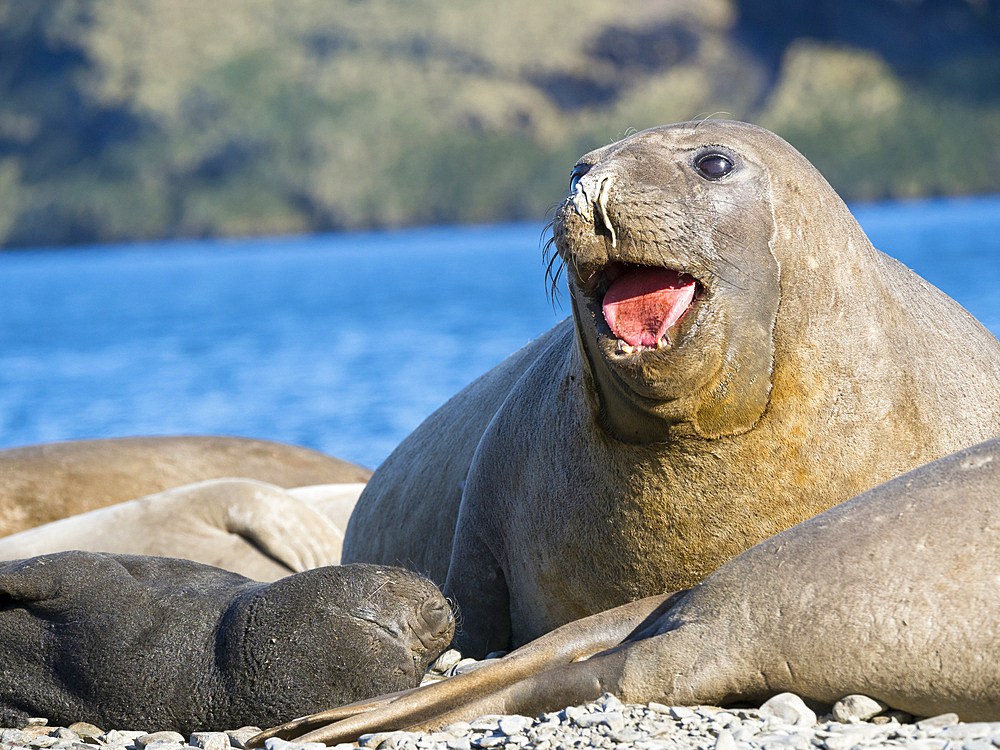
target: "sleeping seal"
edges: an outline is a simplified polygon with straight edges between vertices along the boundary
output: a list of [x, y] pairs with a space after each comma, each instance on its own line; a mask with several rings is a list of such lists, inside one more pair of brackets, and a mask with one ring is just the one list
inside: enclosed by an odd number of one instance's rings
[[209, 566], [173, 559], [73, 551], [0, 565], [0, 660], [5, 678], [0, 681], [0, 726], [22, 726], [28, 717], [42, 716], [62, 726], [83, 719], [105, 727], [146, 726], [189, 732], [278, 723], [331, 704], [417, 685], [431, 660], [449, 644], [454, 622], [447, 603], [430, 581], [403, 570], [367, 565], [318, 568], [267, 585]]
[[782, 532], [735, 557], [690, 590], [644, 599], [564, 626], [479, 670], [424, 688], [301, 719], [258, 736], [256, 743], [275, 735], [306, 741], [342, 742], [368, 732], [407, 728], [435, 729], [486, 714], [516, 713], [532, 716], [591, 701], [608, 691], [632, 703], [701, 704], [757, 703], [787, 690], [827, 706], [847, 695], [861, 693], [920, 717], [955, 711], [963, 721], [1000, 721], [1000, 520], [1000, 441], [1000, 437], [958, 452], [907, 473]]
[[73, 441], [29, 446], [0, 450], [0, 537], [72, 515], [149, 495], [174, 487], [214, 478], [241, 477], [259, 480], [287, 488], [331, 483], [366, 482], [371, 472], [364, 468], [302, 447], [245, 438], [214, 436], [172, 436]]
[[806, 159], [775, 134], [746, 123], [711, 121], [653, 128], [587, 154], [573, 169], [569, 194], [554, 216], [554, 244], [568, 277], [572, 316], [467, 387], [424, 422], [375, 472], [349, 521], [343, 559], [411, 565], [444, 585], [464, 613], [456, 647], [471, 656], [520, 645], [565, 623], [648, 596], [692, 586], [743, 550], [813, 515], [919, 465], [1000, 433], [1000, 343], [956, 302], [872, 246], [840, 198]]
[[70, 550], [176, 557], [216, 566], [261, 581], [268, 581], [316, 567], [339, 564], [346, 521], [364, 483], [331, 484], [287, 489], [250, 479], [216, 479], [177, 487], [163, 492], [60, 519], [0, 539], [0, 560], [11, 560]]

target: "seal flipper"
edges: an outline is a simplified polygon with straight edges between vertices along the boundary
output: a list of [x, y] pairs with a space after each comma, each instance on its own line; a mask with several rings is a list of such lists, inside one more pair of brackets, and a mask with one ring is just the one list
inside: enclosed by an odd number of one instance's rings
[[121, 568], [120, 564], [102, 555], [77, 551], [69, 551], [0, 563], [0, 607], [24, 606], [58, 598], [68, 585], [76, 592], [94, 577], [85, 572], [95, 566], [106, 567], [110, 565]]

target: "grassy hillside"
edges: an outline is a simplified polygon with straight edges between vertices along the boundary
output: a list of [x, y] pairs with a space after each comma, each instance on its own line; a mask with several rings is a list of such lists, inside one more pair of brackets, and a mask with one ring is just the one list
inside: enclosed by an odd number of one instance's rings
[[762, 124], [782, 134], [807, 155], [845, 196], [858, 199], [1000, 190], [1000, 15], [992, 0], [698, 0], [626, 0], [618, 3], [578, 0], [569, 6], [549, 0], [462, 1], [422, 0], [34, 0], [0, 3], [0, 245], [12, 246], [184, 236], [261, 234], [411, 224], [540, 218], [565, 192], [568, 171], [578, 155], [635, 129], [717, 113]]

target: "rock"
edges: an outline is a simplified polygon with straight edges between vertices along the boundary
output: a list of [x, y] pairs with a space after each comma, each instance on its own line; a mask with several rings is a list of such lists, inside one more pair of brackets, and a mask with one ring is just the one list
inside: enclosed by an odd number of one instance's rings
[[186, 747], [186, 743], [182, 740], [178, 742], [170, 739], [160, 739], [145, 745], [144, 750], [181, 750]]
[[226, 731], [230, 746], [242, 750], [246, 747], [246, 743], [254, 736], [262, 731], [259, 727], [253, 726], [247, 726], [232, 730]]
[[509, 737], [523, 733], [531, 724], [532, 720], [527, 717], [516, 715], [505, 716], [499, 720], [498, 727], [500, 733]]
[[98, 744], [116, 748], [128, 746], [133, 746], [134, 740], [149, 733], [145, 731], [135, 730], [134, 731], [120, 730], [109, 730], [97, 737]]
[[476, 731], [493, 731], [498, 729], [499, 721], [503, 717], [499, 715], [485, 715], [476, 719], [470, 723], [471, 728]]
[[714, 750], [736, 750], [737, 745], [732, 733], [728, 730], [724, 730], [719, 733], [714, 746]]
[[919, 729], [938, 728], [958, 723], [959, 717], [954, 713], [946, 713], [932, 717], [926, 718], [916, 722], [915, 726]]
[[450, 649], [443, 652], [429, 667], [427, 671], [442, 674], [462, 660], [461, 653], [454, 649]]
[[603, 724], [609, 728], [611, 732], [617, 732], [623, 730], [625, 725], [625, 720], [621, 712], [613, 711], [595, 711], [597, 712], [583, 714], [573, 719], [574, 723], [581, 728], [593, 728]]
[[478, 740], [472, 742], [473, 745], [480, 748], [490, 748], [497, 747], [506, 743], [507, 741], [507, 736], [500, 734], [490, 734], [484, 736]]
[[48, 719], [43, 717], [31, 717], [26, 720], [25, 727], [33, 727], [46, 726], [48, 723]]
[[832, 715], [835, 721], [846, 723], [866, 720], [886, 710], [888, 705], [864, 695], [852, 694], [845, 697], [835, 703], [832, 709]]
[[117, 747], [121, 746], [134, 745], [135, 741], [140, 737], [146, 736], [148, 733], [144, 731], [113, 730], [109, 730], [98, 738], [101, 743], [108, 745]]
[[225, 732], [196, 732], [191, 734], [187, 744], [193, 747], [205, 750], [227, 750], [230, 746], [229, 738]]
[[42, 748], [48, 748], [61, 742], [59, 738], [47, 735], [40, 735], [29, 740], [28, 745], [29, 747]]
[[92, 739], [96, 740], [106, 733], [103, 730], [94, 725], [87, 722], [80, 721], [70, 725], [68, 729], [73, 732], [79, 737], [85, 741]]
[[622, 703], [617, 697], [610, 693], [605, 693], [593, 704], [605, 711], [614, 711], [621, 712], [625, 706]]
[[[379, 732], [362, 735], [358, 740], [358, 745], [362, 747], [373, 748], [378, 748], [393, 739], [398, 743], [399, 732]], [[270, 745], [273, 738], [266, 741], [266, 750], [291, 750], [293, 749], [277, 745], [273, 747]], [[387, 747], [394, 746], [387, 744]]]
[[806, 706], [800, 697], [792, 693], [782, 693], [767, 700], [760, 708], [760, 717], [767, 719], [775, 719], [781, 722], [795, 726], [805, 726], [810, 727], [815, 725], [817, 721], [816, 714]]
[[24, 742], [30, 742], [31, 740], [40, 736], [48, 736], [48, 735], [52, 728], [44, 724], [28, 724], [20, 730], [22, 734]]
[[155, 742], [167, 742], [185, 745], [185, 740], [183, 736], [177, 732], [173, 731], [157, 731], [133, 738], [133, 744], [137, 750], [143, 750], [147, 747]]
[[968, 722], [945, 726], [937, 736], [940, 737], [954, 739], [978, 739], [987, 737], [1000, 732], [1000, 723], [996, 722]]

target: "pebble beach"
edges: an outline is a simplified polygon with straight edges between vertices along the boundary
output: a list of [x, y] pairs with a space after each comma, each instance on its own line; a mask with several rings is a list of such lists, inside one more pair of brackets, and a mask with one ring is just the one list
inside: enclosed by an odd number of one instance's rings
[[[681, 707], [658, 704], [624, 704], [609, 693], [595, 702], [533, 717], [493, 714], [473, 721], [454, 724], [438, 732], [381, 732], [364, 735], [357, 742], [333, 745], [334, 750], [569, 750], [594, 747], [616, 750], [856, 750], [881, 747], [914, 748], [918, 750], [996, 750], [1000, 745], [1000, 722], [960, 722], [956, 714], [917, 718], [862, 695], [847, 696], [820, 717], [797, 695], [786, 693], [773, 697], [758, 708]], [[0, 729], [0, 750], [191, 750], [243, 750], [261, 728], [243, 727], [226, 731], [196, 732], [187, 737], [173, 731], [154, 728], [104, 729], [83, 721], [66, 727], [49, 726], [44, 719], [32, 719], [26, 727]], [[431, 665], [422, 684], [439, 681], [477, 668], [487, 662], [461, 658], [457, 651], [448, 650]], [[266, 750], [326, 750], [323, 743], [299, 743], [273, 738], [266, 741]]]
[[[382, 750], [438, 749], [447, 750], [566, 750], [589, 747], [627, 750], [749, 750], [758, 748], [847, 750], [880, 747], [901, 747], [925, 750], [991, 750], [1000, 746], [1000, 722], [960, 722], [953, 713], [918, 720], [890, 711], [863, 720], [849, 708], [836, 719], [833, 715], [818, 717], [796, 696], [787, 693], [773, 698], [758, 709], [723, 709], [715, 707], [671, 707], [655, 703], [644, 705], [623, 704], [609, 694], [590, 704], [568, 708], [534, 718], [519, 716], [488, 716], [432, 733], [386, 732], [362, 736], [359, 743], [334, 745], [335, 750], [347, 750], [358, 747]], [[0, 729], [0, 749], [106, 750], [217, 750], [242, 749], [258, 729], [246, 727], [224, 732], [198, 732], [186, 737], [172, 731], [106, 730], [83, 722], [58, 728], [34, 719], [27, 727]], [[322, 743], [294, 743], [274, 738], [267, 741], [267, 750], [325, 750]], [[871, 709], [860, 696], [861, 715]]]

